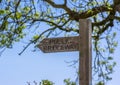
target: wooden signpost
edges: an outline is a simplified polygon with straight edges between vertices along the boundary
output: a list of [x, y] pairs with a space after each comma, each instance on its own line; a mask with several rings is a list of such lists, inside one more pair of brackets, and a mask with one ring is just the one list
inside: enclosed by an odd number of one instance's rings
[[79, 51], [80, 49], [79, 54], [80, 52], [79, 56], [80, 54], [79, 61], [79, 70], [80, 74], [79, 79], [79, 85], [92, 85], [92, 49], [91, 45], [92, 47], [91, 42], [92, 38], [91, 40], [91, 35], [92, 27], [91, 29], [92, 25], [91, 27], [91, 21], [89, 20], [80, 20], [80, 27], [79, 32], [80, 34], [79, 39], [80, 37], [79, 41], [80, 39], [79, 46]]
[[53, 38], [46, 38], [42, 40], [38, 46], [44, 53], [57, 52], [73, 51], [78, 51], [79, 49], [79, 40], [78, 42], [79, 38], [78, 36], [74, 37], [67, 37]]
[[54, 52], [58, 52], [73, 51], [79, 51], [79, 85], [92, 85], [92, 53], [91, 49], [92, 51], [91, 38], [91, 29], [92, 31], [91, 21], [87, 19], [80, 19], [80, 25], [79, 34], [80, 32], [79, 36], [72, 37], [68, 37], [54, 38], [46, 38], [42, 40], [38, 46], [43, 52], [47, 53]]

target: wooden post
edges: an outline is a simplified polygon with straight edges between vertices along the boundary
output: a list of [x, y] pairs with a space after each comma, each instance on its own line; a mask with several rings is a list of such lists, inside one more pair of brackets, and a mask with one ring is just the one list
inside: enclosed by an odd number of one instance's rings
[[80, 25], [80, 27], [79, 32], [80, 34], [79, 39], [80, 37], [79, 41], [80, 39], [79, 44], [79, 48], [80, 52], [79, 57], [80, 55], [79, 62], [79, 85], [92, 85], [92, 53], [91, 48], [92, 50], [91, 43], [91, 29], [92, 31], [91, 25], [91, 21], [87, 19], [80, 19], [79, 23]]

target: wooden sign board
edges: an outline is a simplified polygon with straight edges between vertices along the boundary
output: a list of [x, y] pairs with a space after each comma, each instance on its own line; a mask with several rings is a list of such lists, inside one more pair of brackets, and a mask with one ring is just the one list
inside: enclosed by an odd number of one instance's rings
[[53, 38], [46, 38], [42, 40], [38, 46], [44, 53], [56, 52], [60, 52], [73, 51], [79, 51], [79, 37], [77, 36], [73, 37], [67, 37]]

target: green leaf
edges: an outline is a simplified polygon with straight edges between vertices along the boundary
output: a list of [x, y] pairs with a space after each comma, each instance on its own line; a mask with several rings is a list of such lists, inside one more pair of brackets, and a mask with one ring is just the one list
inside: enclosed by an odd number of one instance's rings
[[108, 68], [111, 72], [113, 70], [113, 66], [112, 65], [108, 65]]
[[35, 40], [39, 38], [39, 35], [34, 35], [36, 36], [33, 36], [34, 41]]
[[65, 85], [76, 85], [76, 83], [71, 81], [70, 80], [69, 78], [64, 80]]
[[106, 80], [112, 80], [112, 78], [108, 76], [106, 76]]
[[99, 32], [99, 28], [95, 27], [94, 30], [95, 33]]
[[5, 10], [0, 10], [0, 15], [5, 14]]
[[41, 13], [37, 12], [34, 14], [34, 18], [39, 18], [40, 16], [40, 14]]
[[115, 48], [114, 50], [114, 48], [110, 48], [109, 51], [110, 53], [114, 53]]
[[115, 37], [117, 33], [115, 31], [113, 34], [113, 37]]
[[91, 9], [87, 11], [87, 14], [93, 14], [93, 11]]
[[15, 18], [13, 14], [11, 14], [10, 17], [12, 19], [14, 19]]
[[117, 47], [118, 46], [118, 42], [113, 42], [113, 46]]
[[92, 5], [96, 5], [98, 3], [96, 1], [92, 1], [91, 3]]
[[16, 13], [16, 18], [19, 19], [21, 18], [22, 14], [23, 13], [17, 12]]
[[53, 85], [55, 84], [51, 81], [47, 80], [42, 80], [42, 85]]
[[2, 45], [3, 43], [3, 45], [7, 42], [5, 40], [1, 40], [2, 41], [0, 41]]
[[24, 7], [23, 9], [25, 13], [28, 13], [30, 11], [30, 7]]
[[101, 62], [99, 63], [103, 65], [107, 63], [107, 61], [100, 61]]
[[104, 85], [104, 83], [100, 81], [101, 82], [99, 82], [95, 85]]
[[114, 9], [109, 6], [106, 7], [110, 10], [112, 10]]
[[108, 57], [108, 60], [113, 60], [113, 57]]

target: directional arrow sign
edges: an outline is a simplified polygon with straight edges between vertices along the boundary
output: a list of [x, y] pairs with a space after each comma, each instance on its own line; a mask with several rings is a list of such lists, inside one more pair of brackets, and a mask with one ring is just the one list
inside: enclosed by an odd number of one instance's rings
[[77, 36], [75, 37], [67, 37], [53, 38], [46, 38], [42, 40], [38, 46], [44, 53], [54, 52], [58, 52], [73, 51], [79, 51], [79, 37]]

